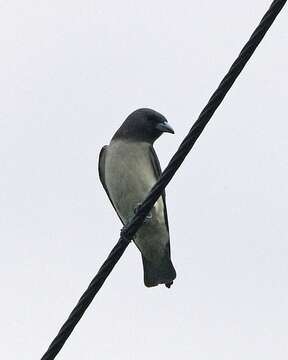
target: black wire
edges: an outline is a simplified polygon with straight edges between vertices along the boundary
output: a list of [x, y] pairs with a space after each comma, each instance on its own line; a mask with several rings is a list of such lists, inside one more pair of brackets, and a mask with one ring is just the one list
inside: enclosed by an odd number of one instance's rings
[[146, 216], [152, 208], [155, 203], [180, 166], [213, 115], [216, 110], [219, 106], [266, 33], [285, 4], [287, 0], [275, 0], [246, 44], [215, 92], [214, 93], [185, 138], [177, 151], [170, 161], [167, 167], [142, 204], [138, 209], [132, 220], [122, 229], [120, 238], [117, 243], [81, 298], [53, 341], [44, 355], [41, 360], [53, 360], [59, 352], [97, 293], [124, 252], [133, 237], [143, 222]]

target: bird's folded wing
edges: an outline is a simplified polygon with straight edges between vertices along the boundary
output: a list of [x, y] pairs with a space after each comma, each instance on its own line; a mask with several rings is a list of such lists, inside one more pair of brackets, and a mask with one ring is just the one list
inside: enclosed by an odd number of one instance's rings
[[124, 224], [115, 206], [114, 205], [109, 193], [108, 189], [105, 182], [105, 161], [106, 153], [108, 146], [106, 145], [102, 147], [102, 148], [99, 155], [98, 168], [99, 177], [102, 184], [114, 209], [123, 225], [125, 225]]
[[[149, 152], [152, 165], [152, 166], [154, 170], [156, 179], [158, 180], [162, 173], [162, 172], [159, 160], [153, 146], [150, 147], [150, 152]], [[163, 191], [162, 196], [164, 207], [164, 213], [165, 223], [167, 227], [168, 232], [169, 232], [169, 228], [167, 211], [166, 202], [166, 196], [165, 191]]]

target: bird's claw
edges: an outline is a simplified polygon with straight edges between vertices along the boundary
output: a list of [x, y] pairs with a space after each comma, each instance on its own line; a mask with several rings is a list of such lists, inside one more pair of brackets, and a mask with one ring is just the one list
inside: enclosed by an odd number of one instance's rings
[[[150, 212], [145, 218], [143, 223], [148, 223], [152, 218], [152, 213]], [[136, 207], [134, 209], [134, 214], [135, 214], [141, 205], [141, 203], [138, 203]]]

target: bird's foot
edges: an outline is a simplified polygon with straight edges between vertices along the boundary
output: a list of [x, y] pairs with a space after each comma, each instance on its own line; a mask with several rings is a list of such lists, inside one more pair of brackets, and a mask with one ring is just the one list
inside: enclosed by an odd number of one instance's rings
[[[152, 213], [150, 212], [145, 218], [144, 223], [148, 223], [152, 218]], [[141, 203], [138, 203], [134, 209], [134, 214], [136, 213], [138, 209], [141, 205]]]

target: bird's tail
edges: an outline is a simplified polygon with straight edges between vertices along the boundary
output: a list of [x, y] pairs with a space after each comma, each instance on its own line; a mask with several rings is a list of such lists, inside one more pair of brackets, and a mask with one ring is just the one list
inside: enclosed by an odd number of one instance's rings
[[169, 289], [173, 282], [176, 277], [176, 272], [169, 256], [164, 256], [161, 260], [156, 263], [154, 263], [148, 260], [142, 255], [143, 266], [144, 270], [144, 282], [145, 286], [150, 287], [156, 286], [160, 284], [165, 284]]

